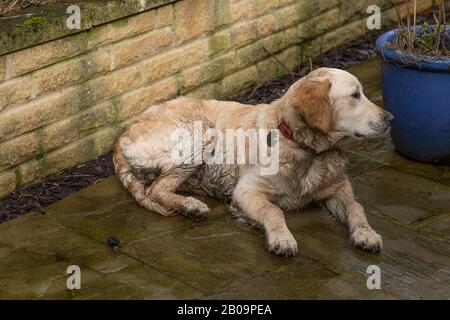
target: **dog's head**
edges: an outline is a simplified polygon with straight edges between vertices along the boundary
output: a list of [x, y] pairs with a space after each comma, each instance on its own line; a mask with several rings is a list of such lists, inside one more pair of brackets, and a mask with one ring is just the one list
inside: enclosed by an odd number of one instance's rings
[[317, 130], [326, 135], [331, 132], [338, 132], [346, 136], [363, 137], [378, 137], [386, 133], [389, 129], [393, 116], [367, 99], [363, 92], [362, 85], [356, 77], [345, 71], [337, 69], [327, 68], [321, 68], [312, 72], [307, 76], [296, 83], [287, 93], [288, 105], [293, 106], [309, 126]]

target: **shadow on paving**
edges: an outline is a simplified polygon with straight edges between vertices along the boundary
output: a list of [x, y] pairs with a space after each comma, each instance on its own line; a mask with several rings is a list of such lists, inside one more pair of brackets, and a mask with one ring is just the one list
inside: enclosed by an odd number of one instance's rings
[[[372, 225], [384, 238], [384, 251], [376, 256], [354, 249], [349, 243], [346, 229], [315, 207], [287, 216], [288, 226], [298, 241], [301, 254], [291, 259], [280, 258], [267, 253], [262, 233], [235, 223], [228, 214], [226, 205], [205, 198], [212, 212], [207, 222], [195, 223], [181, 216], [163, 217], [139, 207], [122, 188], [115, 177], [106, 179], [46, 208], [46, 215], [31, 214], [0, 225], [0, 298], [87, 299], [139, 298], [152, 299], [162, 298], [177, 299], [203, 298], [222, 299], [367, 299], [450, 298], [450, 237], [450, 168], [420, 164], [402, 158], [395, 153], [390, 142], [388, 138], [375, 142], [346, 142], [344, 146], [350, 160], [349, 173], [358, 199], [365, 207]], [[380, 60], [374, 60], [350, 69], [364, 82], [369, 98], [381, 104], [381, 92], [378, 73]], [[366, 285], [368, 265], [379, 265], [382, 272], [382, 290], [368, 290]], [[68, 265], [77, 265], [81, 268], [82, 290], [69, 291], [66, 286]], [[112, 250], [105, 242], [111, 234], [122, 240], [118, 250]]]

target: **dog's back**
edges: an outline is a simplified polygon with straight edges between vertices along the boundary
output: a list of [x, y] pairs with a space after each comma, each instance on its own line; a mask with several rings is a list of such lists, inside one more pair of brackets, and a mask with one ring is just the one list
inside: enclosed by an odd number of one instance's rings
[[[160, 193], [153, 190], [161, 188], [182, 191], [211, 196], [225, 200], [229, 200], [240, 173], [239, 165], [204, 165], [205, 162], [181, 163], [175, 159], [174, 154], [179, 151], [178, 140], [199, 135], [201, 140], [200, 151], [192, 149], [192, 154], [186, 155], [195, 160], [196, 153], [201, 152], [214, 141], [204, 139], [206, 130], [213, 128], [225, 134], [226, 130], [239, 128], [245, 130], [266, 125], [269, 105], [251, 106], [233, 102], [227, 102], [212, 100], [207, 101], [183, 97], [149, 108], [133, 122], [120, 138], [115, 148], [114, 161], [116, 173], [120, 181], [142, 206], [164, 215], [172, 215], [183, 210], [187, 205], [180, 195], [171, 196], [170, 206], [160, 206], [158, 199], [154, 199], [149, 195]], [[202, 207], [197, 199], [190, 198], [193, 206]]]

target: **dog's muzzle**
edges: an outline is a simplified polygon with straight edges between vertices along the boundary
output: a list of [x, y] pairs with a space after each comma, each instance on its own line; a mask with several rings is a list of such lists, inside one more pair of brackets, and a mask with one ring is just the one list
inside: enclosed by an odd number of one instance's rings
[[392, 121], [394, 120], [394, 116], [390, 113], [386, 111], [385, 111], [377, 122], [370, 122], [369, 125], [370, 128], [375, 131], [375, 133], [368, 136], [371, 137], [380, 136], [388, 132], [391, 126]]

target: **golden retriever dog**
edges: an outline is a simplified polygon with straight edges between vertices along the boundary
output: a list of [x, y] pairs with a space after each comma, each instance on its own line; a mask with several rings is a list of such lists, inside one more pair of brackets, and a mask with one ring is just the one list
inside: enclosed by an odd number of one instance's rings
[[[209, 211], [208, 205], [188, 194], [209, 196], [228, 202], [240, 216], [262, 227], [265, 233], [269, 251], [286, 257], [298, 254], [297, 242], [286, 225], [285, 213], [299, 211], [310, 203], [322, 203], [339, 222], [348, 225], [351, 242], [365, 251], [378, 252], [382, 249], [382, 238], [369, 225], [363, 207], [355, 200], [351, 184], [345, 172], [346, 160], [335, 144], [345, 137], [378, 137], [388, 132], [393, 116], [368, 100], [363, 93], [362, 86], [356, 77], [343, 70], [327, 68], [320, 68], [294, 83], [283, 97], [270, 104], [251, 106], [233, 102], [207, 101], [184, 97], [151, 107], [136, 119], [116, 144], [114, 158], [116, 174], [124, 186], [139, 204], [150, 210], [166, 216], [182, 214], [196, 220], [206, 218]], [[251, 162], [250, 152], [245, 150], [239, 161], [208, 162], [197, 156], [206, 151], [215, 158], [219, 154], [227, 158], [230, 152], [234, 153], [237, 147], [232, 144], [224, 149], [215, 135], [205, 133], [211, 129], [225, 137], [229, 130], [248, 130], [255, 129], [267, 133], [264, 140], [271, 156], [276, 156], [277, 170], [268, 170], [265, 174], [261, 171], [274, 163]], [[200, 135], [196, 146], [189, 145], [187, 153], [177, 158], [174, 154], [182, 154], [179, 139], [188, 134]], [[251, 149], [252, 143], [245, 139], [245, 146]], [[197, 161], [185, 162], [186, 156]]]

